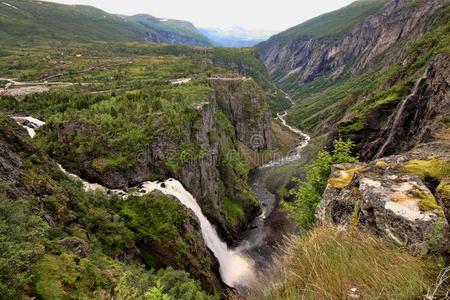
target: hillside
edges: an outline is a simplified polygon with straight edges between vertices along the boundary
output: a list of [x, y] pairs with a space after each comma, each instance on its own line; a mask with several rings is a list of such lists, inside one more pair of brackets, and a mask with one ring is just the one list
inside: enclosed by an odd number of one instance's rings
[[310, 36], [318, 39], [326, 36], [337, 35], [352, 27], [356, 23], [366, 18], [366, 17], [380, 9], [389, 0], [359, 0], [345, 7], [335, 11], [321, 15], [284, 31], [271, 37], [267, 41], [257, 45], [258, 50], [264, 52], [264, 49], [271, 44], [277, 44], [281, 46], [287, 43], [291, 40], [299, 39], [303, 36]]
[[45, 40], [72, 41], [143, 41], [160, 42], [172, 44], [205, 45], [210, 45], [209, 41], [189, 22], [173, 20], [160, 20], [149, 15], [123, 16], [111, 14], [90, 6], [74, 5], [65, 5], [48, 2], [31, 0], [13, 0], [0, 3], [0, 36], [4, 41], [15, 42], [37, 42]]
[[[381, 125], [398, 102], [407, 96], [413, 84], [423, 73], [431, 57], [443, 52], [448, 52], [448, 6], [445, 1], [438, 0], [428, 1], [391, 1], [379, 10], [338, 34], [313, 36], [305, 35], [287, 40], [284, 46], [273, 42], [277, 37], [271, 39], [257, 48], [269, 71], [270, 75], [280, 87], [292, 95], [297, 104], [293, 109], [289, 117], [290, 122], [318, 136], [336, 129], [338, 124], [340, 135], [356, 139], [357, 143], [368, 124], [366, 116], [374, 113], [378, 104], [382, 116], [378, 115], [378, 124]], [[320, 29], [328, 18], [334, 19], [335, 14], [331, 13], [307, 22], [310, 28]], [[357, 4], [361, 5], [367, 2], [358, 2], [338, 11], [338, 15]], [[305, 28], [303, 24], [297, 28]], [[286, 32], [279, 36], [286, 36]]]

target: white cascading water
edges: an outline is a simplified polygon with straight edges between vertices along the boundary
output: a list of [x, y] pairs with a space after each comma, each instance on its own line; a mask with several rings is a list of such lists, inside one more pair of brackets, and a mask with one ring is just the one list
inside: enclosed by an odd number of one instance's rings
[[11, 116], [11, 118], [15, 120], [18, 124], [23, 126], [27, 131], [31, 138], [32, 138], [36, 135], [35, 129], [36, 129], [46, 124], [42, 121], [32, 117], [17, 117]]
[[[196, 200], [183, 186], [180, 182], [174, 179], [169, 179], [164, 182], [145, 182], [140, 185], [139, 192], [134, 195], [144, 195], [157, 190], [167, 195], [173, 196], [181, 202], [186, 207], [193, 211], [200, 223], [202, 236], [207, 247], [212, 251], [219, 262], [220, 266], [220, 272], [223, 282], [232, 287], [236, 287], [242, 285], [251, 278], [253, 274], [253, 263], [249, 258], [245, 257], [237, 251], [228, 248], [227, 244], [219, 238], [216, 230], [204, 215]], [[122, 190], [111, 190], [99, 184], [93, 184], [81, 179], [80, 177], [67, 171], [58, 163], [60, 170], [73, 179], [81, 181], [84, 190], [89, 191], [99, 190], [106, 193], [114, 193], [126, 199], [130, 194]], [[35, 129], [36, 129], [46, 124], [42, 121], [31, 117], [12, 117], [15, 121], [26, 129], [32, 139], [36, 135]]]
[[[169, 179], [164, 182], [144, 182], [139, 187], [139, 192], [135, 192], [131, 195], [144, 195], [157, 190], [167, 195], [173, 196], [181, 202], [186, 207], [193, 211], [200, 223], [202, 236], [206, 245], [213, 253], [218, 260], [220, 265], [220, 272], [223, 282], [232, 287], [246, 286], [244, 285], [253, 279], [255, 274], [254, 261], [248, 257], [244, 256], [241, 252], [246, 248], [242, 246], [237, 249], [230, 249], [225, 242], [221, 240], [215, 229], [202, 212], [196, 200], [184, 187], [180, 182], [174, 179]], [[300, 158], [301, 150], [310, 142], [310, 136], [304, 133], [298, 129], [289, 125], [286, 121], [287, 111], [277, 114], [281, 123], [291, 131], [303, 137], [303, 141], [295, 148], [294, 152], [287, 156], [278, 160], [273, 161], [259, 168], [265, 168], [283, 165], [296, 160]], [[81, 182], [85, 191], [94, 191], [99, 190], [106, 193], [116, 194], [123, 198], [127, 198], [131, 194], [123, 190], [111, 190], [99, 184], [92, 184], [82, 179], [78, 176], [70, 173], [58, 164], [59, 168], [70, 177]], [[24, 127], [32, 138], [36, 135], [35, 130], [44, 125], [44, 122], [32, 117], [21, 117], [11, 116], [16, 122]], [[292, 100], [286, 93], [282, 91], [288, 100], [293, 104]], [[260, 216], [262, 221], [266, 218], [265, 212]]]
[[203, 214], [196, 200], [183, 186], [180, 182], [173, 179], [167, 179], [164, 183], [150, 182], [146, 182], [142, 184], [142, 189], [147, 193], [157, 190], [167, 195], [171, 195], [177, 198], [183, 205], [192, 210], [197, 217], [200, 223], [202, 235], [205, 241], [206, 246], [212, 251], [218, 260], [220, 265], [220, 271], [222, 279], [226, 284], [232, 287], [236, 287], [243, 284], [253, 276], [253, 263], [247, 258], [243, 256], [237, 251], [228, 248], [227, 244], [221, 240], [216, 231], [216, 230]]

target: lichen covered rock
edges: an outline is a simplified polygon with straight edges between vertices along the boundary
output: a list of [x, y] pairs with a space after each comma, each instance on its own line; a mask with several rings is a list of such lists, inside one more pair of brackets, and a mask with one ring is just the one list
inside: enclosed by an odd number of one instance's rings
[[[432, 187], [427, 186], [429, 177], [423, 178], [418, 170], [411, 170], [411, 165], [430, 164], [438, 161], [448, 165], [447, 160], [432, 157], [424, 158], [410, 155], [388, 157], [382, 160], [369, 163], [343, 164], [334, 166], [325, 191], [316, 211], [316, 219], [320, 222], [331, 221], [336, 224], [344, 226], [356, 226], [368, 228], [377, 234], [388, 238], [401, 245], [407, 247], [412, 253], [421, 253], [446, 250], [444, 234], [448, 229], [448, 223], [444, 216], [444, 209], [437, 200]], [[441, 174], [434, 174], [436, 180], [442, 180]]]

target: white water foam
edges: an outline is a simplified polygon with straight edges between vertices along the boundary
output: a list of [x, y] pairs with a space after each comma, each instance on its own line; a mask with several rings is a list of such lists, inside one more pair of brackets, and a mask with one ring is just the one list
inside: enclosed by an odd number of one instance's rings
[[20, 125], [26, 129], [31, 138], [33, 138], [36, 134], [35, 129], [37, 129], [42, 126], [46, 123], [42, 121], [32, 117], [19, 117], [11, 116], [11, 118], [17, 122]]
[[234, 287], [245, 284], [253, 275], [253, 264], [249, 258], [245, 257], [237, 251], [228, 248], [227, 244], [221, 240], [213, 226], [203, 214], [196, 200], [183, 186], [180, 182], [173, 179], [169, 179], [163, 183], [151, 182], [146, 182], [142, 184], [142, 189], [147, 193], [156, 190], [160, 191], [165, 194], [174, 196], [185, 206], [193, 211], [200, 223], [202, 235], [208, 248], [213, 252], [215, 256], [219, 261], [222, 280], [228, 285]]

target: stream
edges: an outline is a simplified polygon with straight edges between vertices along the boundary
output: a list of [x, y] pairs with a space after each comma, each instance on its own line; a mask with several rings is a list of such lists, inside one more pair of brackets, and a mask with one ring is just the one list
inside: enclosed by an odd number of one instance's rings
[[[301, 143], [284, 158], [273, 161], [252, 172], [249, 183], [252, 190], [261, 204], [263, 213], [252, 221], [248, 230], [242, 234], [241, 241], [236, 247], [230, 248], [218, 235], [215, 228], [204, 215], [196, 200], [183, 186], [180, 182], [172, 178], [162, 182], [143, 182], [137, 188], [138, 192], [127, 192], [123, 190], [112, 190], [98, 184], [90, 183], [67, 171], [58, 163], [60, 170], [73, 179], [81, 182], [84, 190], [89, 191], [99, 190], [109, 194], [115, 194], [124, 199], [130, 195], [145, 195], [157, 190], [167, 195], [174, 196], [183, 205], [192, 210], [200, 222], [201, 232], [206, 245], [213, 253], [220, 263], [220, 272], [223, 282], [229, 286], [237, 288], [245, 287], [255, 276], [255, 272], [262, 270], [271, 264], [272, 249], [268, 242], [270, 228], [266, 224], [273, 212], [276, 204], [276, 197], [266, 189], [261, 174], [262, 169], [283, 165], [300, 158], [300, 152], [309, 142], [309, 136], [286, 123], [287, 110], [277, 115], [283, 125], [291, 131], [303, 137]], [[26, 129], [30, 137], [34, 137], [38, 128], [46, 124], [42, 121], [31, 117], [9, 116]], [[289, 96], [285, 94], [287, 98], [293, 103]]]

